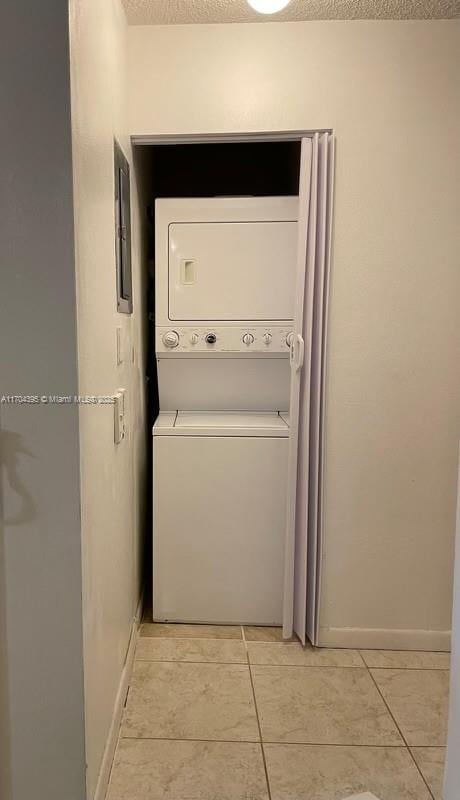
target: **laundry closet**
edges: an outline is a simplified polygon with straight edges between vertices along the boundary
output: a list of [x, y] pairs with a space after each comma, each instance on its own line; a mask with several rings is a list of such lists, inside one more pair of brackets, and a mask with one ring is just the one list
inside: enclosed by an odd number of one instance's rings
[[[286, 637], [295, 630], [304, 642], [307, 634], [307, 601], [312, 603], [311, 621], [317, 618], [317, 551], [306, 540], [311, 496], [296, 489], [299, 460], [299, 425], [310, 439], [311, 410], [321, 423], [321, 403], [329, 231], [332, 191], [332, 138], [328, 133], [283, 141], [249, 141], [146, 145], [140, 148], [145, 200], [149, 222], [148, 341], [149, 450], [151, 467], [149, 485], [152, 495], [151, 557], [152, 619], [158, 622], [283, 625]], [[317, 406], [300, 382], [305, 350], [302, 322], [307, 315], [311, 333], [308, 345], [308, 381], [315, 380]], [[314, 280], [318, 253], [321, 261], [321, 284]], [[305, 528], [303, 541], [296, 536], [296, 517]], [[303, 557], [305, 564], [303, 579], [295, 563]], [[312, 558], [308, 568], [314, 587], [307, 589], [307, 561]], [[318, 462], [313, 490], [320, 492]], [[317, 223], [325, 241], [317, 246]], [[307, 471], [302, 474], [308, 488], [313, 478]], [[313, 314], [315, 291], [319, 317]], [[299, 500], [306, 506], [304, 511], [296, 511]], [[308, 634], [315, 641], [314, 623]], [[316, 438], [318, 457], [322, 443]]]

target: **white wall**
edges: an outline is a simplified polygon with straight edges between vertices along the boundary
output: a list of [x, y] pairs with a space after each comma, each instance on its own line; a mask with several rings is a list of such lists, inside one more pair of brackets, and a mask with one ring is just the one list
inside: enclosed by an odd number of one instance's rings
[[[460, 132], [460, 21], [412, 22], [378, 22], [285, 23], [215, 26], [133, 27], [129, 29], [130, 133], [136, 135], [315, 128], [333, 127], [337, 137], [336, 196], [329, 336], [326, 435], [325, 560], [322, 611], [322, 642], [446, 647], [450, 625], [452, 554], [455, 505], [456, 446], [460, 400], [458, 319], [460, 226], [458, 141]], [[394, 633], [401, 629], [419, 633]]]
[[[85, 800], [85, 763], [84, 740], [78, 408], [73, 404], [1, 405], [0, 410], [0, 797], [4, 800]], [[0, 38], [1, 109], [0, 114], [0, 276], [0, 395], [74, 395], [78, 393], [75, 304], [68, 22], [67, 4], [59, 0], [2, 0]]]
[[[93, 797], [111, 722], [140, 591], [140, 569], [139, 556], [145, 503], [144, 466], [145, 449], [144, 350], [141, 333], [144, 316], [141, 288], [141, 249], [135, 177], [132, 171], [132, 203], [134, 226], [132, 241], [134, 312], [132, 316], [117, 313], [114, 230], [114, 185], [113, 142], [115, 136], [129, 159], [131, 154], [126, 124], [126, 72], [125, 53], [126, 23], [119, 0], [71, 0], [70, 7], [73, 154], [74, 168], [78, 346], [80, 394], [111, 395], [123, 386], [127, 393], [127, 431], [125, 440], [119, 445], [114, 444], [113, 407], [106, 405], [80, 407], [80, 428], [82, 516], [86, 739], [88, 770], [88, 798]], [[116, 362], [116, 326], [122, 329], [125, 360], [119, 367]]]

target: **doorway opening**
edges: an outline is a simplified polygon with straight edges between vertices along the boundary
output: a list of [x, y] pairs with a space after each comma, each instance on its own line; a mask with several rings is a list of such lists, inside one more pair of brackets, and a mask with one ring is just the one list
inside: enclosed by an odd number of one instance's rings
[[[155, 248], [157, 232], [155, 228], [155, 206], [158, 200], [169, 198], [247, 198], [294, 197], [298, 196], [301, 146], [300, 136], [295, 138], [265, 139], [258, 136], [242, 140], [196, 141], [166, 142], [162, 141], [137, 144], [135, 148], [135, 169], [138, 175], [138, 184], [141, 188], [141, 204], [147, 265], [144, 290], [146, 311], [146, 367], [148, 410], [146, 435], [148, 467], [147, 480], [147, 492], [151, 492], [153, 481], [152, 428], [159, 415], [158, 367], [155, 344]], [[144, 549], [145, 618], [152, 620], [152, 544], [154, 534], [152, 524], [152, 504], [149, 496], [147, 503], [147, 531]]]

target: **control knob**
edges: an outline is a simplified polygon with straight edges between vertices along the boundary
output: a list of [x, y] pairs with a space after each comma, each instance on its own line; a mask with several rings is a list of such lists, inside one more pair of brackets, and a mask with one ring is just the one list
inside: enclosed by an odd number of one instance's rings
[[192, 333], [190, 337], [190, 341], [192, 345], [194, 345], [198, 343], [199, 339], [199, 335], [196, 333]]
[[178, 346], [179, 342], [179, 334], [175, 331], [167, 331], [163, 336], [163, 344], [167, 347], [172, 349]]
[[286, 343], [287, 347], [291, 347], [292, 344], [294, 339], [294, 334], [295, 333], [291, 332], [286, 336]]
[[268, 332], [265, 332], [263, 336], [263, 340], [266, 346], [270, 344], [272, 339], [272, 335]]
[[215, 344], [217, 340], [217, 337], [215, 333], [211, 332], [205, 336], [205, 340], [207, 344]]
[[245, 333], [242, 338], [243, 343], [247, 345], [248, 346], [254, 342], [254, 336], [250, 333]]

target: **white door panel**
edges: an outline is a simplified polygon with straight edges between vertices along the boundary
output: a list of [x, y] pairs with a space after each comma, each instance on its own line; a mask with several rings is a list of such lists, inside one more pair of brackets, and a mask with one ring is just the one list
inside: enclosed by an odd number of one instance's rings
[[[294, 316], [294, 339], [291, 352], [290, 430], [288, 464], [288, 486], [283, 616], [283, 636], [290, 639], [294, 631], [305, 644], [306, 621], [298, 618], [306, 613], [306, 572], [307, 532], [305, 527], [303, 537], [298, 537], [297, 494], [298, 482], [306, 480], [308, 485], [308, 476], [299, 475], [299, 452], [305, 444], [302, 440], [303, 434], [301, 427], [300, 405], [302, 370], [298, 368], [294, 358], [295, 339], [300, 336], [303, 340], [307, 273], [306, 268], [308, 245], [310, 206], [310, 191], [313, 147], [311, 139], [303, 139], [301, 147], [301, 160], [299, 184], [299, 207]], [[303, 592], [304, 599], [303, 610], [299, 597]], [[304, 345], [309, 349], [309, 343], [304, 341]]]
[[[294, 334], [291, 350], [290, 438], [288, 470], [288, 488], [283, 625], [283, 634], [287, 639], [294, 631], [304, 644], [308, 636], [314, 645], [318, 638], [321, 564], [324, 408], [327, 303], [331, 221], [333, 152], [332, 135], [316, 133], [311, 139], [302, 139], [299, 190], [299, 211], [297, 265], [293, 330]], [[298, 353], [301, 340], [304, 344], [303, 367], [299, 369]]]
[[323, 484], [324, 460], [324, 407], [326, 364], [326, 343], [329, 265], [330, 255], [332, 187], [334, 145], [332, 137], [323, 134], [318, 141], [317, 204], [317, 226], [311, 339], [314, 344], [311, 353], [310, 388], [309, 496], [308, 503], [308, 545], [307, 618], [306, 623], [307, 635], [311, 642], [317, 644], [319, 633], [320, 593], [321, 583]]

